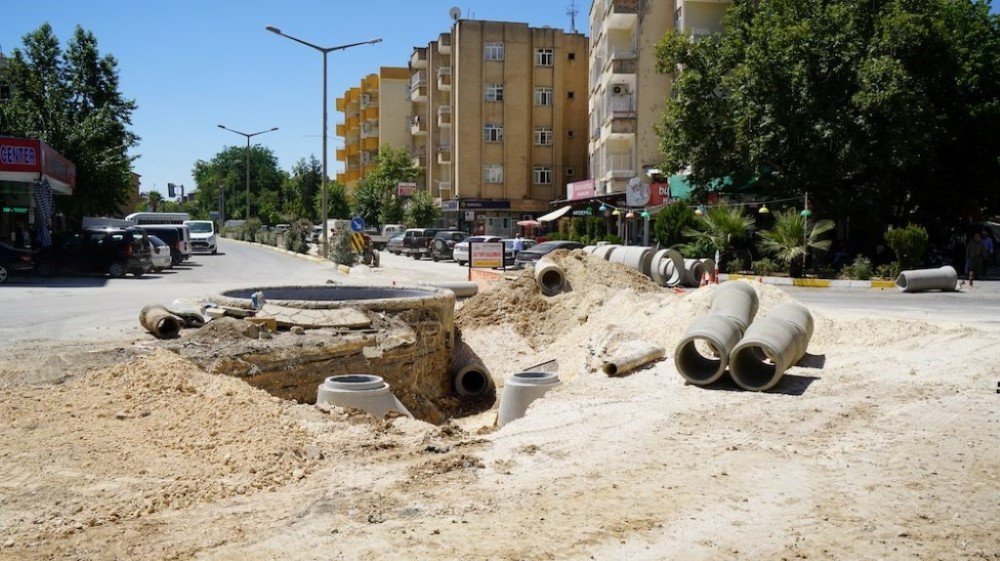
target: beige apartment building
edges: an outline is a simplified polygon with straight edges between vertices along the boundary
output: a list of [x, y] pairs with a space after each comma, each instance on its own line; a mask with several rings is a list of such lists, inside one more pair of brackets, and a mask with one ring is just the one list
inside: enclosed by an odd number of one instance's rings
[[535, 218], [550, 211], [550, 202], [563, 197], [567, 183], [587, 175], [587, 40], [585, 35], [518, 23], [458, 19], [449, 33], [444, 33], [425, 47], [415, 47], [410, 60], [410, 95], [413, 111], [410, 122], [414, 160], [424, 172], [420, 184], [441, 201], [445, 225], [469, 231], [512, 236], [519, 220]]
[[670, 93], [671, 75], [658, 72], [655, 47], [669, 29], [676, 29], [689, 33], [694, 39], [722, 31], [722, 17], [732, 0], [593, 0], [590, 10], [589, 138], [590, 170], [589, 177], [594, 180], [596, 196], [623, 193], [629, 182], [636, 178], [645, 183], [649, 183], [648, 171], [657, 167], [663, 161], [655, 126], [665, 109], [665, 101]]
[[371, 74], [361, 80], [360, 86], [348, 89], [343, 96], [336, 99], [336, 108], [343, 116], [343, 122], [336, 124], [336, 135], [343, 139], [344, 146], [336, 151], [336, 159], [344, 165], [344, 171], [337, 174], [336, 180], [353, 190], [364, 175], [374, 168], [375, 157], [380, 147], [387, 145], [403, 149], [410, 145], [410, 133], [407, 122], [410, 113], [409, 90], [409, 69], [400, 67], [381, 67], [378, 74]]

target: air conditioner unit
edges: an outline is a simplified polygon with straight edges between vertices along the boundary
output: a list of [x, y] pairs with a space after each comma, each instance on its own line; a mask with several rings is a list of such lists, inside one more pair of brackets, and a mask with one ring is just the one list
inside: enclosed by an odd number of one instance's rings
[[612, 86], [612, 93], [615, 95], [621, 95], [630, 93], [626, 84], [616, 84]]

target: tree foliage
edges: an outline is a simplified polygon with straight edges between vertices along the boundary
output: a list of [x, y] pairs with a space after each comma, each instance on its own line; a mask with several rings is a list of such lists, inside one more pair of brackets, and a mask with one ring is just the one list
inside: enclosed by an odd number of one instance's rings
[[[719, 205], [708, 208], [702, 216], [697, 217], [696, 226], [692, 228], [686, 228], [683, 233], [695, 243], [702, 242], [719, 252], [722, 258], [732, 249], [734, 243], [747, 237], [752, 233], [755, 223], [754, 218], [746, 213], [743, 206], [733, 206]], [[702, 254], [700, 257], [709, 257]]]
[[[192, 173], [197, 185], [194, 195], [195, 205], [203, 214], [219, 208], [221, 190], [225, 189], [225, 214], [228, 219], [242, 219], [246, 218], [247, 190], [246, 167], [247, 150], [245, 146], [231, 146], [225, 148], [207, 161], [199, 160], [195, 162]], [[287, 175], [278, 166], [278, 161], [270, 149], [260, 146], [250, 146], [250, 216], [261, 218], [263, 222], [270, 224], [281, 222], [288, 218], [284, 211], [284, 195], [282, 187]]]
[[321, 219], [321, 205], [315, 202], [321, 200], [322, 168], [321, 163], [314, 155], [310, 155], [308, 159], [304, 158], [298, 160], [292, 167], [290, 175], [286, 177], [282, 189], [283, 210], [284, 214], [290, 217], [299, 217], [308, 219], [316, 223]]
[[412, 227], [424, 228], [432, 226], [440, 217], [441, 210], [435, 203], [429, 192], [425, 191], [417, 191], [407, 203], [405, 213], [407, 226]]
[[685, 229], [693, 228], [697, 223], [694, 211], [684, 202], [677, 202], [662, 209], [656, 214], [653, 224], [654, 233], [659, 244], [664, 247], [673, 247], [683, 243], [685, 239], [683, 233]]
[[[327, 195], [328, 217], [331, 219], [346, 219], [351, 218], [351, 199], [346, 187], [342, 184], [337, 182], [328, 182], [327, 187]], [[322, 188], [315, 195], [314, 204], [316, 215], [322, 217]]]
[[64, 51], [48, 23], [22, 37], [23, 48], [15, 49], [0, 77], [0, 81], [11, 85], [13, 96], [11, 100], [0, 104], [0, 130], [2, 134], [41, 139], [76, 164], [77, 182], [74, 194], [69, 197], [56, 197], [57, 207], [73, 220], [85, 215], [119, 215], [131, 197], [132, 181], [131, 177], [132, 159], [127, 152], [137, 145], [139, 139], [131, 130], [131, 116], [137, 105], [120, 92], [117, 61], [111, 54], [100, 55], [96, 37], [78, 25]]
[[796, 209], [789, 209], [776, 213], [773, 228], [759, 232], [761, 239], [760, 248], [771, 255], [782, 264], [793, 267], [793, 276], [801, 270], [801, 260], [809, 248], [825, 251], [829, 249], [832, 241], [822, 238], [836, 227], [831, 220], [808, 221]]
[[361, 180], [352, 200], [354, 214], [363, 218], [367, 224], [377, 227], [386, 224], [403, 222], [404, 214], [403, 205], [396, 192], [397, 184], [402, 181], [410, 181], [417, 177], [421, 171], [413, 165], [412, 157], [404, 150], [385, 145], [381, 147], [376, 158], [374, 169]]
[[987, 0], [772, 0], [765, 2], [733, 2], [725, 19], [725, 34], [696, 41], [677, 33], [669, 33], [657, 48], [661, 71], [676, 73], [673, 89], [660, 125], [665, 170], [678, 171], [690, 166], [692, 183], [702, 192], [718, 178], [731, 177], [733, 189], [756, 191], [778, 197], [809, 192], [815, 207], [839, 221], [848, 220], [857, 239], [877, 244], [882, 223], [955, 223], [959, 218], [1000, 211], [1000, 75], [1000, 16], [990, 14]]
[[926, 250], [928, 242], [928, 234], [925, 228], [918, 225], [910, 224], [903, 228], [890, 229], [883, 235], [887, 244], [897, 257], [897, 261], [901, 269], [912, 269], [918, 266]]

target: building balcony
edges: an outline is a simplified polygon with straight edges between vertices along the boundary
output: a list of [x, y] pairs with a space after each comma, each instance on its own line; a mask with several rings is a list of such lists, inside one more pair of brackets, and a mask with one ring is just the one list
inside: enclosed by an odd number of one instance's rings
[[427, 47], [416, 47], [410, 57], [410, 67], [414, 69], [422, 69], [427, 68]]
[[347, 182], [353, 182], [361, 180], [361, 171], [357, 169], [347, 171], [346, 176]]
[[372, 165], [375, 161], [376, 152], [371, 151], [366, 149], [360, 153], [360, 162], [362, 166], [368, 166]]
[[336, 160], [342, 162], [347, 162], [346, 149], [337, 149], [336, 152]]
[[370, 151], [377, 151], [379, 147], [379, 139], [377, 135], [375, 136], [370, 136], [366, 138], [363, 138], [360, 145], [363, 150]]
[[443, 67], [438, 70], [437, 77], [437, 87], [439, 91], [451, 91], [452, 87], [452, 71], [450, 67]]
[[443, 33], [439, 36], [438, 43], [438, 51], [443, 54], [451, 54], [452, 48], [452, 37], [450, 33]]
[[427, 161], [425, 152], [421, 149], [412, 149], [411, 152], [412, 163], [414, 167], [422, 169], [426, 168]]
[[360, 125], [360, 118], [357, 116], [352, 116], [347, 118], [345, 123], [347, 131], [352, 131], [358, 129]]
[[451, 158], [452, 150], [450, 144], [443, 144], [437, 147], [437, 160], [438, 164], [447, 165], [451, 165]]
[[347, 131], [345, 123], [338, 123], [335, 128], [336, 132], [336, 136], [343, 137], [347, 136], [346, 135], [346, 131]]
[[411, 81], [410, 98], [412, 102], [422, 103], [427, 101], [427, 94], [426, 79], [423, 72], [418, 72], [412, 76]]
[[370, 106], [362, 110], [361, 115], [362, 119], [366, 121], [375, 120], [379, 119], [379, 109], [377, 105], [375, 106]]
[[378, 138], [379, 134], [379, 127], [375, 124], [368, 122], [362, 124], [360, 135], [360, 137], [362, 140], [374, 137], [374, 138]]
[[438, 108], [437, 117], [437, 122], [439, 127], [451, 127], [452, 123], [452, 115], [450, 106], [442, 106]]
[[377, 91], [379, 87], [379, 76], [376, 74], [371, 74], [362, 80], [362, 87], [367, 90]]
[[346, 110], [347, 102], [346, 98], [337, 98], [335, 102], [335, 106], [337, 111], [343, 112]]
[[344, 184], [348, 183], [347, 182], [347, 174], [345, 173], [337, 173], [336, 175], [336, 179], [337, 183]]
[[360, 144], [351, 144], [345, 147], [347, 157], [355, 157], [359, 155], [360, 151]]
[[438, 181], [438, 192], [437, 196], [442, 199], [452, 199], [452, 181]]
[[604, 19], [606, 28], [615, 29], [625, 29], [633, 27], [638, 23], [639, 0], [603, 0], [605, 11]]
[[722, 21], [725, 13], [731, 3], [731, 0], [676, 0], [676, 5], [674, 19], [674, 27], [676, 31], [690, 34], [694, 40], [723, 31]]
[[427, 134], [427, 125], [425, 120], [422, 116], [418, 115], [413, 115], [410, 119], [410, 126], [411, 134], [415, 136], [422, 136]]
[[615, 153], [606, 153], [603, 160], [602, 178], [606, 180], [617, 178], [631, 178], [636, 175], [634, 155], [630, 152]]

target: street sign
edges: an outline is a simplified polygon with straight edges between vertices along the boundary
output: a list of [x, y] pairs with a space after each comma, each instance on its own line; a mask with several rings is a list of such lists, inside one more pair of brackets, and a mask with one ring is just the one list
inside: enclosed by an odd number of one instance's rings
[[354, 217], [351, 221], [350, 227], [353, 232], [361, 232], [364, 230], [365, 224], [364, 220], [360, 217]]
[[470, 267], [495, 268], [503, 267], [504, 247], [503, 242], [479, 242], [477, 243], [470, 243]]

